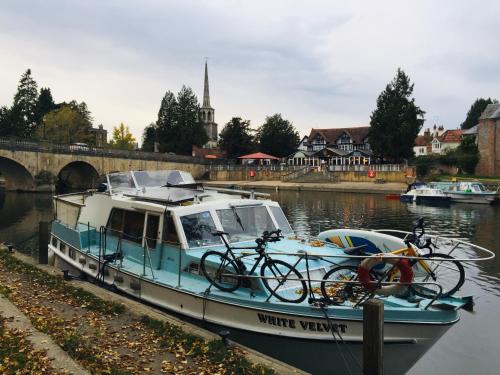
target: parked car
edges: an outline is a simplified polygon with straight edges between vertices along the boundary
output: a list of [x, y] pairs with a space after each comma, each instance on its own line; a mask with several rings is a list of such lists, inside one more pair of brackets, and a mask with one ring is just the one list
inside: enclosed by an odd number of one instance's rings
[[74, 143], [69, 146], [69, 147], [71, 151], [88, 151], [90, 150], [89, 146], [85, 143]]

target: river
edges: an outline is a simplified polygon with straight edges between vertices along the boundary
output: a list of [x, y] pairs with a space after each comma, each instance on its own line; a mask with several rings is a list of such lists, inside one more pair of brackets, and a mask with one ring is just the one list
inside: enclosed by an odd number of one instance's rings
[[[312, 192], [272, 191], [272, 199], [279, 201], [295, 231], [302, 236], [316, 235], [319, 231], [338, 227], [363, 228], [385, 228], [410, 230], [414, 221], [420, 217], [424, 217], [429, 232], [466, 240], [500, 254], [500, 206], [453, 204], [448, 207], [417, 206], [384, 199], [384, 195], [323, 192]], [[475, 296], [474, 313], [461, 311], [461, 321], [451, 328], [424, 357], [417, 362], [408, 373], [412, 375], [423, 374], [499, 374], [500, 370], [499, 340], [500, 334], [500, 262], [498, 258], [492, 261], [466, 265], [466, 282], [459, 294]], [[36, 256], [36, 238], [28, 239], [36, 234], [39, 221], [53, 219], [53, 207], [50, 194], [0, 193], [0, 242], [21, 243], [27, 253]], [[272, 355], [274, 350], [263, 343], [255, 345]], [[295, 357], [282, 357], [281, 360], [297, 364]]]

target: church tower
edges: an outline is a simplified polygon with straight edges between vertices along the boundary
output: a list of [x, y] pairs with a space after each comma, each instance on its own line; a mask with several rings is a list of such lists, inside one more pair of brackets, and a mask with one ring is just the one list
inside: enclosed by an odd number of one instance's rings
[[208, 137], [208, 141], [205, 147], [213, 148], [217, 146], [218, 133], [217, 128], [217, 124], [214, 120], [214, 110], [210, 104], [209, 88], [208, 73], [207, 62], [205, 62], [204, 90], [203, 99], [203, 104], [200, 110], [199, 117], [204, 127]]

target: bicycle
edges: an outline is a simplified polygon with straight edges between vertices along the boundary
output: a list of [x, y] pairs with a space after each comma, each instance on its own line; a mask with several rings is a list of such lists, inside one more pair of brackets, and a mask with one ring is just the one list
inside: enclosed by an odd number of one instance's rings
[[[417, 257], [426, 259], [410, 259], [408, 263], [413, 270], [411, 278], [418, 283], [409, 285], [409, 289], [419, 296], [426, 298], [434, 298], [438, 295], [444, 297], [450, 296], [460, 289], [465, 280], [465, 272], [463, 266], [450, 255], [434, 252], [432, 247], [437, 248], [430, 238], [425, 238], [425, 232], [423, 220], [421, 218], [413, 229], [413, 233], [405, 239], [406, 247], [401, 249], [379, 254], [379, 259], [376, 255], [363, 252], [361, 248], [357, 248], [349, 255], [364, 255], [371, 256], [362, 261], [360, 265], [378, 262], [382, 263], [388, 260], [392, 260], [393, 266], [387, 270], [376, 271], [369, 267], [368, 271], [371, 281], [363, 283], [366, 289], [372, 292], [378, 289], [380, 293], [384, 288], [388, 291], [396, 291], [398, 288], [385, 287], [379, 288], [382, 282], [389, 282], [393, 283], [402, 280], [397, 260], [400, 256]], [[343, 298], [339, 298], [339, 294], [345, 298], [352, 298], [359, 289], [359, 284], [350, 282], [359, 280], [359, 266], [342, 265], [331, 269], [325, 274], [321, 283], [321, 291], [324, 297], [331, 303], [343, 303]], [[418, 284], [424, 282], [439, 282], [440, 287], [429, 284]], [[422, 254], [419, 250], [428, 249], [428, 254]], [[433, 260], [432, 258], [448, 260]]]
[[[219, 236], [222, 240], [226, 248], [226, 253], [213, 250], [207, 251], [201, 258], [200, 267], [203, 274], [211, 284], [223, 291], [231, 292], [237, 290], [243, 283], [245, 288], [250, 286], [247, 276], [253, 276], [257, 268], [263, 259], [265, 260], [260, 269], [260, 274], [263, 283], [267, 290], [275, 297], [283, 302], [300, 303], [306, 299], [308, 290], [306, 283], [301, 274], [291, 265], [281, 260], [274, 260], [266, 253], [265, 249], [267, 242], [276, 242], [282, 239], [281, 230], [269, 232], [264, 232], [261, 238], [255, 239], [257, 246], [253, 247], [233, 247], [227, 242], [226, 237], [228, 233], [220, 231], [212, 233], [215, 236]], [[258, 256], [250, 271], [247, 272], [247, 268], [241, 258], [250, 255], [245, 253], [240, 256], [236, 256], [233, 250], [247, 250], [249, 249], [255, 250]], [[297, 281], [302, 288], [298, 294]], [[292, 279], [288, 279], [290, 275], [296, 276]]]

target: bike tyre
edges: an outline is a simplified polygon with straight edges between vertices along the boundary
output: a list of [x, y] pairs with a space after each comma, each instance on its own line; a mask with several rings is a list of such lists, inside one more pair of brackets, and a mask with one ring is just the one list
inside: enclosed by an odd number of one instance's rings
[[[234, 291], [239, 288], [241, 284], [240, 271], [239, 267], [235, 261], [229, 258], [226, 254], [216, 251], [208, 251], [201, 257], [200, 266], [201, 270], [203, 274], [212, 285], [223, 291], [230, 292]], [[210, 273], [207, 268], [206, 261], [208, 257], [216, 258], [220, 258], [220, 262], [211, 260], [212, 262], [220, 264], [215, 274]], [[219, 275], [226, 274], [228, 273], [234, 273], [235, 275], [233, 284], [223, 284], [221, 279]]]
[[[302, 276], [294, 267], [287, 263], [283, 261], [279, 260], [274, 260], [270, 259], [265, 261], [260, 270], [261, 277], [263, 282], [265, 286], [273, 296], [280, 300], [280, 301], [294, 303], [299, 303], [303, 301], [307, 298], [308, 292], [307, 284]], [[294, 299], [278, 294], [279, 288], [274, 288], [270, 285], [270, 281], [275, 281], [263, 278], [270, 275], [266, 275], [266, 269], [269, 269], [274, 277], [282, 277], [286, 275], [292, 275], [296, 277], [298, 281], [300, 281], [302, 289], [302, 293], [299, 295], [298, 293], [298, 298]], [[286, 272], [282, 273], [278, 267], [279, 266], [287, 270]]]
[[[449, 275], [447, 278], [447, 282], [451, 287], [443, 288], [442, 293], [439, 297], [447, 297], [452, 295], [456, 292], [461, 288], [465, 281], [465, 271], [463, 265], [459, 261], [453, 260], [454, 258], [450, 255], [439, 253], [432, 253], [428, 254], [422, 255], [423, 258], [445, 258], [453, 261], [447, 262], [449, 261], [438, 262], [440, 263], [437, 269], [438, 270], [442, 263], [444, 269], [451, 269], [449, 265], [454, 265], [451, 267], [456, 268], [456, 273], [457, 275], [455, 283], [455, 276], [452, 280]], [[419, 288], [418, 285], [412, 285], [412, 289], [418, 296], [432, 299], [436, 297], [437, 292], [435, 290], [432, 294], [429, 289], [423, 288]], [[433, 281], [439, 284], [439, 275], [436, 276], [436, 278], [432, 278], [432, 275], [428, 275], [424, 280], [425, 281]], [[432, 279], [428, 280], [428, 277]]]
[[[335, 279], [330, 279], [333, 274], [338, 273], [343, 271], [347, 271], [352, 273], [352, 277], [348, 280], [344, 281], [358, 281], [358, 267], [350, 265], [342, 265], [334, 267], [327, 272], [323, 277], [320, 287], [322, 295], [329, 303], [336, 304], [342, 304], [345, 300], [345, 298], [336, 300], [331, 298], [333, 297], [328, 293], [327, 288], [327, 282], [335, 282]], [[370, 276], [375, 282], [377, 279], [374, 273], [370, 270]], [[346, 283], [346, 287], [351, 286]]]

